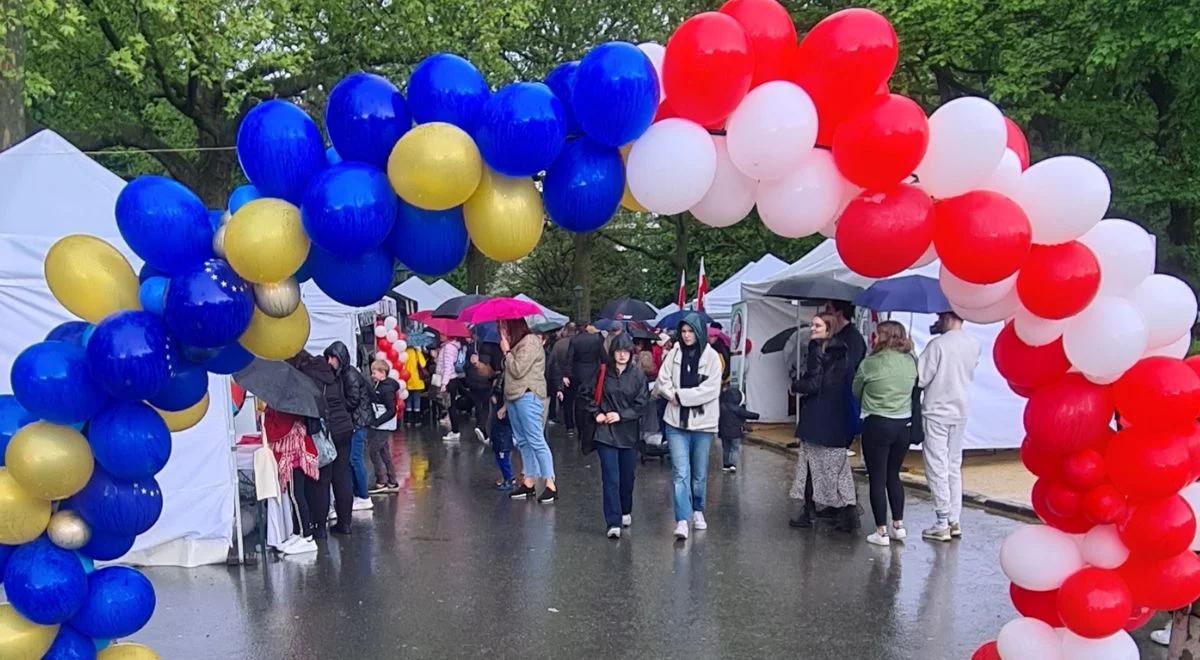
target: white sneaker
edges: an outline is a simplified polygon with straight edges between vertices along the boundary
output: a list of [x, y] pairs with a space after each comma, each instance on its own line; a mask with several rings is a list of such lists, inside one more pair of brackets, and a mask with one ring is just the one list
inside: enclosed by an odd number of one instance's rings
[[1150, 639], [1157, 644], [1164, 646], [1169, 646], [1172, 628], [1170, 621], [1166, 626], [1161, 629], [1152, 631], [1150, 634]]
[[619, 539], [621, 535], [621, 529], [618, 527], [612, 527], [608, 529], [606, 534], [609, 539]]
[[318, 548], [315, 542], [312, 538], [303, 538], [297, 542], [289, 545], [281, 550], [284, 555], [295, 555], [316, 552]]
[[686, 540], [689, 535], [689, 530], [687, 521], [678, 521], [674, 530], [674, 537], [678, 540]]
[[632, 524], [632, 518], [631, 514], [622, 515], [621, 522], [621, 527], [630, 527]]
[[960, 523], [956, 522], [951, 522], [949, 526], [950, 528], [950, 533], [952, 538], [960, 538], [962, 535], [962, 531]]
[[277, 546], [276, 547], [277, 550], [281, 551], [285, 548], [299, 541], [303, 540], [302, 535], [294, 534], [288, 538]]
[[903, 527], [888, 526], [888, 534], [893, 540], [904, 541], [907, 536], [907, 529]]
[[327, 518], [328, 523], [336, 523], [338, 516], [335, 508], [331, 505]]
[[358, 498], [356, 497], [353, 503], [352, 510], [357, 511], [373, 509], [373, 501], [368, 498]]
[[460, 441], [461, 437], [460, 433], [451, 432], [443, 437], [443, 441], [451, 442]]
[[693, 526], [695, 530], [699, 531], [707, 529], [707, 524], [704, 516], [702, 512], [696, 511], [693, 515]]
[[881, 535], [877, 532], [872, 532], [866, 539], [868, 543], [885, 547], [890, 546], [890, 538], [886, 535]]
[[478, 440], [482, 443], [486, 444], [487, 440], [482, 429], [476, 427], [474, 432]]

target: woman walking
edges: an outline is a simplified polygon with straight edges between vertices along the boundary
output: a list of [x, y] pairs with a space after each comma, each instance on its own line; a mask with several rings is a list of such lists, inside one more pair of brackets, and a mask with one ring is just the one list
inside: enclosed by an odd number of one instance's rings
[[[888, 547], [891, 539], [902, 540], [907, 536], [904, 526], [904, 491], [898, 475], [909, 448], [913, 390], [917, 376], [917, 367], [912, 345], [902, 325], [894, 321], [884, 321], [876, 327], [871, 354], [861, 364], [853, 380], [853, 393], [861, 400], [864, 422], [862, 434], [862, 451], [868, 472], [870, 499], [876, 530], [867, 537], [867, 542]], [[887, 526], [888, 503], [893, 517], [891, 527]]]
[[664, 434], [668, 443], [672, 465], [674, 494], [675, 538], [680, 541], [689, 538], [689, 518], [695, 531], [707, 529], [704, 512], [709, 449], [718, 428], [722, 365], [718, 353], [706, 341], [704, 324], [698, 314], [688, 313], [678, 327], [679, 342], [664, 357], [655, 386], [655, 394], [666, 402], [664, 417]]
[[802, 397], [796, 434], [800, 442], [798, 459], [790, 496], [794, 500], [804, 500], [800, 512], [789, 521], [793, 527], [812, 528], [817, 505], [824, 507], [837, 519], [837, 530], [849, 532], [859, 526], [855, 489], [846, 451], [853, 437], [849, 386], [851, 378], [846, 345], [830, 333], [836, 321], [833, 315], [823, 312], [813, 318], [805, 371], [792, 383], [792, 390]]
[[512, 426], [514, 442], [521, 455], [524, 472], [522, 480], [511, 493], [512, 499], [524, 499], [536, 495], [536, 479], [544, 479], [545, 486], [537, 501], [545, 503], [552, 503], [558, 498], [552, 454], [545, 437], [547, 390], [545, 378], [545, 356], [541, 339], [530, 331], [524, 320], [502, 321], [500, 327], [501, 340], [500, 347], [505, 354], [504, 369], [504, 394], [506, 413]]
[[452, 414], [452, 408], [456, 396], [459, 392], [457, 365], [459, 354], [463, 349], [458, 339], [442, 335], [442, 343], [438, 348], [434, 386], [437, 390], [437, 396], [442, 417], [450, 426], [449, 432], [443, 437], [443, 441], [452, 442], [458, 441], [461, 437], [456, 423], [456, 419]]
[[464, 381], [474, 410], [475, 422], [475, 433], [480, 442], [487, 442], [488, 434], [492, 412], [491, 397], [495, 382], [496, 375], [492, 368], [485, 362], [481, 361], [478, 353], [471, 353], [465, 372]]
[[610, 347], [610, 357], [604, 368], [604, 378], [598, 383], [582, 384], [580, 395], [587, 402], [589, 413], [596, 422], [595, 445], [601, 463], [603, 494], [602, 505], [608, 539], [619, 539], [623, 528], [632, 525], [632, 501], [637, 457], [635, 448], [640, 432], [640, 419], [649, 402], [649, 395], [645, 374], [639, 366], [632, 364], [632, 342], [626, 335], [615, 337]]

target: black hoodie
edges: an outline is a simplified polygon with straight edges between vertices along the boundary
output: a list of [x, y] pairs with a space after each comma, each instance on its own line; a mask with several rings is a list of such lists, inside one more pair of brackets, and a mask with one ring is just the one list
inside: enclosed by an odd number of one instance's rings
[[350, 414], [356, 428], [365, 428], [370, 426], [374, 418], [371, 404], [372, 386], [354, 364], [347, 348], [341, 341], [336, 341], [324, 351], [324, 356], [337, 358], [339, 364], [336, 373], [342, 385], [346, 403], [346, 409]]

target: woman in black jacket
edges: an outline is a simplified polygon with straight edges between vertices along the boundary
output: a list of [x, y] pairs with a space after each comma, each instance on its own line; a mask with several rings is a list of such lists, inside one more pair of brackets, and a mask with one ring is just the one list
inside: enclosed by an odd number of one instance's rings
[[367, 470], [365, 460], [367, 432], [373, 418], [371, 403], [373, 388], [371, 384], [355, 365], [345, 344], [340, 341], [334, 341], [323, 353], [341, 382], [347, 409], [355, 426], [348, 449], [354, 499], [353, 510], [371, 509], [373, 505], [368, 496]]
[[632, 364], [632, 341], [623, 332], [612, 341], [599, 397], [596, 392], [596, 382], [583, 382], [580, 391], [581, 400], [586, 402], [588, 412], [595, 420], [595, 442], [601, 465], [603, 484], [603, 511], [609, 538], [619, 539], [622, 527], [631, 526], [632, 497], [637, 459], [635, 447], [640, 434], [640, 418], [649, 401], [649, 390], [643, 370]]
[[375, 484], [368, 492], [373, 493], [394, 493], [399, 491], [399, 486], [391, 456], [391, 440], [396, 424], [391, 424], [389, 429], [378, 428], [396, 418], [397, 410], [396, 396], [399, 390], [399, 383], [388, 376], [390, 366], [382, 360], [376, 360], [371, 365], [371, 379], [374, 384], [372, 395], [372, 408], [373, 416], [367, 436], [368, 454], [373, 465], [375, 477]]
[[331, 529], [336, 533], [348, 533], [353, 503], [349, 449], [355, 426], [346, 403], [342, 383], [326, 360], [302, 351], [288, 361], [312, 380], [322, 392], [320, 402], [324, 430], [333, 441], [338, 454], [333, 462], [320, 468], [318, 483], [305, 491], [312, 519], [315, 538], [326, 538], [327, 513], [330, 509], [329, 493], [332, 482], [335, 507], [339, 523]]

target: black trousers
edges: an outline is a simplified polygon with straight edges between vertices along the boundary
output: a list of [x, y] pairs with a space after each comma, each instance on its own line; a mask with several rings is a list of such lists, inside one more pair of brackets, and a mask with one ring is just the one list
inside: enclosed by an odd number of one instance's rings
[[576, 384], [572, 383], [571, 387], [566, 387], [562, 390], [564, 397], [561, 406], [564, 425], [568, 431], [576, 429], [576, 411], [575, 407], [578, 389]]
[[473, 405], [476, 428], [480, 429], [483, 433], [485, 437], [489, 436], [492, 412], [491, 395], [491, 390], [470, 390], [469, 392]]
[[310, 507], [310, 492], [317, 486], [317, 482], [312, 480], [301, 470], [297, 468], [292, 471], [291, 485], [293, 500], [295, 505], [293, 518], [294, 532], [302, 536], [310, 536], [313, 523]]
[[367, 437], [367, 452], [373, 466], [375, 484], [397, 484], [397, 479], [391, 455], [391, 441], [393, 432], [388, 430], [369, 429]]
[[[338, 519], [338, 525], [342, 527], [348, 527], [352, 518], [353, 497], [353, 488], [350, 462], [351, 446], [351, 440], [347, 439], [343, 442], [335, 442], [337, 456], [330, 466], [334, 506]], [[314, 515], [321, 516], [319, 510]]]
[[899, 476], [902, 465], [909, 448], [910, 433], [908, 427], [909, 419], [893, 419], [873, 415], [866, 417], [862, 432], [862, 451], [868, 473], [870, 499], [876, 527], [886, 526], [889, 503], [893, 520], [903, 520], [905, 499], [903, 487]]
[[[307, 505], [310, 526], [308, 535], [317, 530], [323, 530], [326, 526], [330, 504], [329, 495], [333, 469], [332, 463], [319, 469], [318, 480], [307, 484], [304, 493], [304, 499]], [[299, 493], [296, 494], [299, 500]]]

